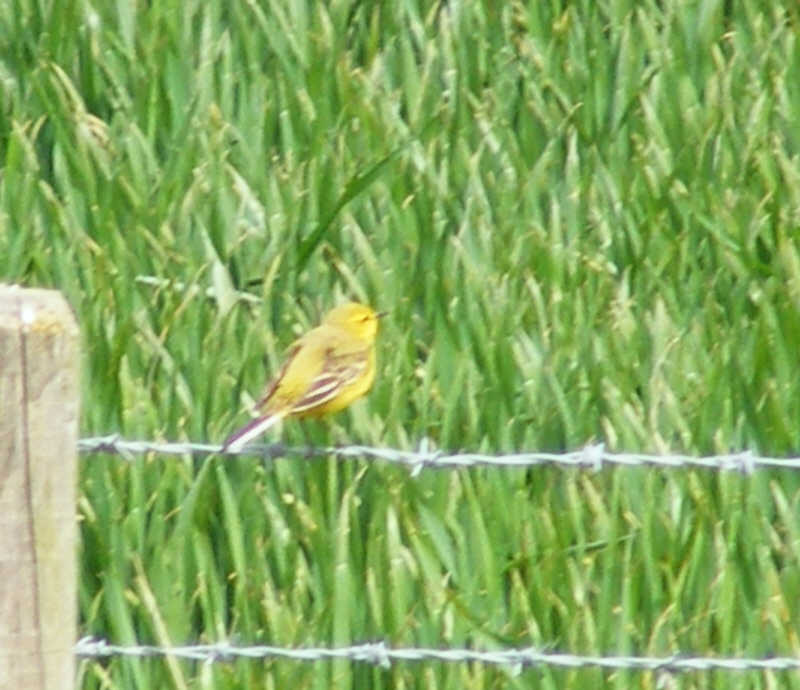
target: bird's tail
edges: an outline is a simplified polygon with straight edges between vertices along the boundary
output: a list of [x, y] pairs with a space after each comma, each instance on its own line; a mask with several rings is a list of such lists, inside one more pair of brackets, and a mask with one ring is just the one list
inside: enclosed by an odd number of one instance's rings
[[285, 416], [286, 412], [273, 412], [254, 419], [250, 422], [232, 434], [224, 441], [222, 452], [237, 452], [243, 448], [247, 443], [258, 436], [278, 422]]

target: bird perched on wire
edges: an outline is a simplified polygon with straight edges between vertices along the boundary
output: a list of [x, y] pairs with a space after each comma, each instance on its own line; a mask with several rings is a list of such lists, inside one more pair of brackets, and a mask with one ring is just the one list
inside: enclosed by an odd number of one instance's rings
[[341, 410], [368, 392], [374, 381], [376, 368], [375, 341], [378, 330], [378, 320], [383, 314], [359, 303], [347, 303], [333, 309], [326, 314], [320, 325], [306, 333], [290, 346], [285, 363], [268, 387], [258, 406], [259, 416], [227, 438], [223, 446], [223, 452], [235, 452], [285, 417], [321, 417]]

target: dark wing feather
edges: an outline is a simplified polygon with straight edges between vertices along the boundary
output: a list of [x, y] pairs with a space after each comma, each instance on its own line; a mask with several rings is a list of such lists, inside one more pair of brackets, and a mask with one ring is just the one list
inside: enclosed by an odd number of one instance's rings
[[325, 404], [337, 396], [340, 392], [363, 374], [368, 365], [368, 351], [361, 351], [344, 355], [334, 355], [330, 349], [326, 354], [325, 362], [318, 376], [314, 378], [305, 394], [292, 406], [292, 413], [297, 414], [305, 412]]

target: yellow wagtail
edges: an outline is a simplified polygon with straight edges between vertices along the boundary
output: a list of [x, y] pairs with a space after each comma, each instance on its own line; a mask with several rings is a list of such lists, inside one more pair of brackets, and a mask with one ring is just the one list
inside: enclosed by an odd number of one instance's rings
[[328, 312], [319, 326], [311, 330], [294, 342], [289, 349], [286, 361], [268, 387], [258, 406], [259, 416], [229, 436], [224, 442], [223, 451], [237, 452], [246, 444], [285, 417], [320, 417], [343, 409], [368, 392], [375, 378], [376, 361], [374, 344], [380, 315], [367, 306], [356, 303], [347, 303]]

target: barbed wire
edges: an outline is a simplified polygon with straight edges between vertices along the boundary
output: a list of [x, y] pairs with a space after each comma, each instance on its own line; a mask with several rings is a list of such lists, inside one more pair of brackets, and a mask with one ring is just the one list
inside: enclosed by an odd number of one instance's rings
[[[485, 651], [468, 649], [412, 648], [392, 648], [381, 642], [331, 648], [289, 648], [265, 645], [239, 646], [226, 642], [210, 644], [163, 647], [151, 645], [117, 645], [86, 636], [74, 647], [75, 655], [84, 658], [102, 658], [114, 656], [143, 657], [173, 657], [210, 663], [243, 659], [280, 658], [299, 661], [320, 661], [338, 659], [369, 663], [387, 668], [393, 663], [415, 661], [468, 662], [508, 666], [517, 671], [524, 667], [551, 666], [566, 668], [591, 668], [666, 672], [670, 673], [694, 671], [800, 670], [800, 658], [786, 657], [756, 658], [692, 657], [678, 654], [666, 657], [588, 656], [542, 651], [532, 648]], [[223, 451], [222, 445], [187, 442], [132, 441], [111, 435], [82, 439], [78, 443], [79, 453], [115, 453], [130, 461], [140, 454], [253, 456], [268, 460], [286, 457], [313, 459], [332, 456], [339, 459], [369, 458], [408, 466], [414, 475], [426, 467], [437, 469], [482, 466], [523, 468], [540, 465], [552, 465], [600, 469], [604, 466], [629, 466], [693, 467], [751, 473], [758, 469], [800, 469], [800, 458], [774, 458], [757, 456], [750, 451], [713, 456], [665, 455], [607, 452], [602, 444], [590, 445], [580, 450], [566, 453], [546, 453], [536, 452], [493, 455], [473, 453], [448, 454], [432, 448], [424, 440], [418, 451], [411, 451], [355, 445], [334, 447], [294, 447], [279, 443], [250, 445], [236, 452]]]
[[450, 454], [434, 449], [424, 440], [417, 451], [373, 447], [357, 445], [330, 447], [294, 447], [279, 443], [271, 444], [251, 444], [236, 452], [224, 451], [222, 445], [188, 442], [161, 442], [125, 440], [116, 435], [79, 439], [78, 450], [82, 453], [105, 453], [118, 454], [127, 459], [146, 453], [165, 455], [199, 455], [222, 454], [231, 456], [242, 455], [271, 460], [284, 457], [295, 457], [310, 459], [333, 456], [340, 459], [369, 458], [409, 466], [413, 475], [425, 468], [438, 469], [481, 466], [521, 468], [542, 465], [591, 468], [598, 471], [604, 466], [655, 466], [675, 468], [694, 467], [716, 470], [733, 471], [749, 474], [758, 469], [800, 469], [800, 457], [779, 458], [758, 456], [750, 451], [707, 456], [642, 454], [607, 452], [603, 444], [589, 445], [577, 451], [561, 453], [528, 452], [492, 455], [476, 453], [460, 453]]
[[551, 666], [573, 668], [627, 669], [631, 670], [677, 672], [717, 670], [737, 671], [756, 670], [786, 671], [800, 669], [800, 658], [778, 657], [760, 659], [748, 658], [693, 657], [678, 655], [662, 657], [608, 656], [588, 656], [542, 651], [530, 648], [483, 651], [470, 649], [392, 648], [381, 642], [331, 648], [288, 648], [268, 645], [238, 646], [223, 641], [212, 644], [163, 647], [148, 645], [116, 645], [86, 636], [73, 647], [76, 655], [83, 658], [104, 658], [114, 656], [145, 657], [171, 657], [206, 662], [230, 661], [236, 659], [258, 659], [279, 658], [301, 661], [320, 661], [338, 659], [369, 663], [387, 668], [394, 662], [417, 661], [470, 662], [517, 667]]

